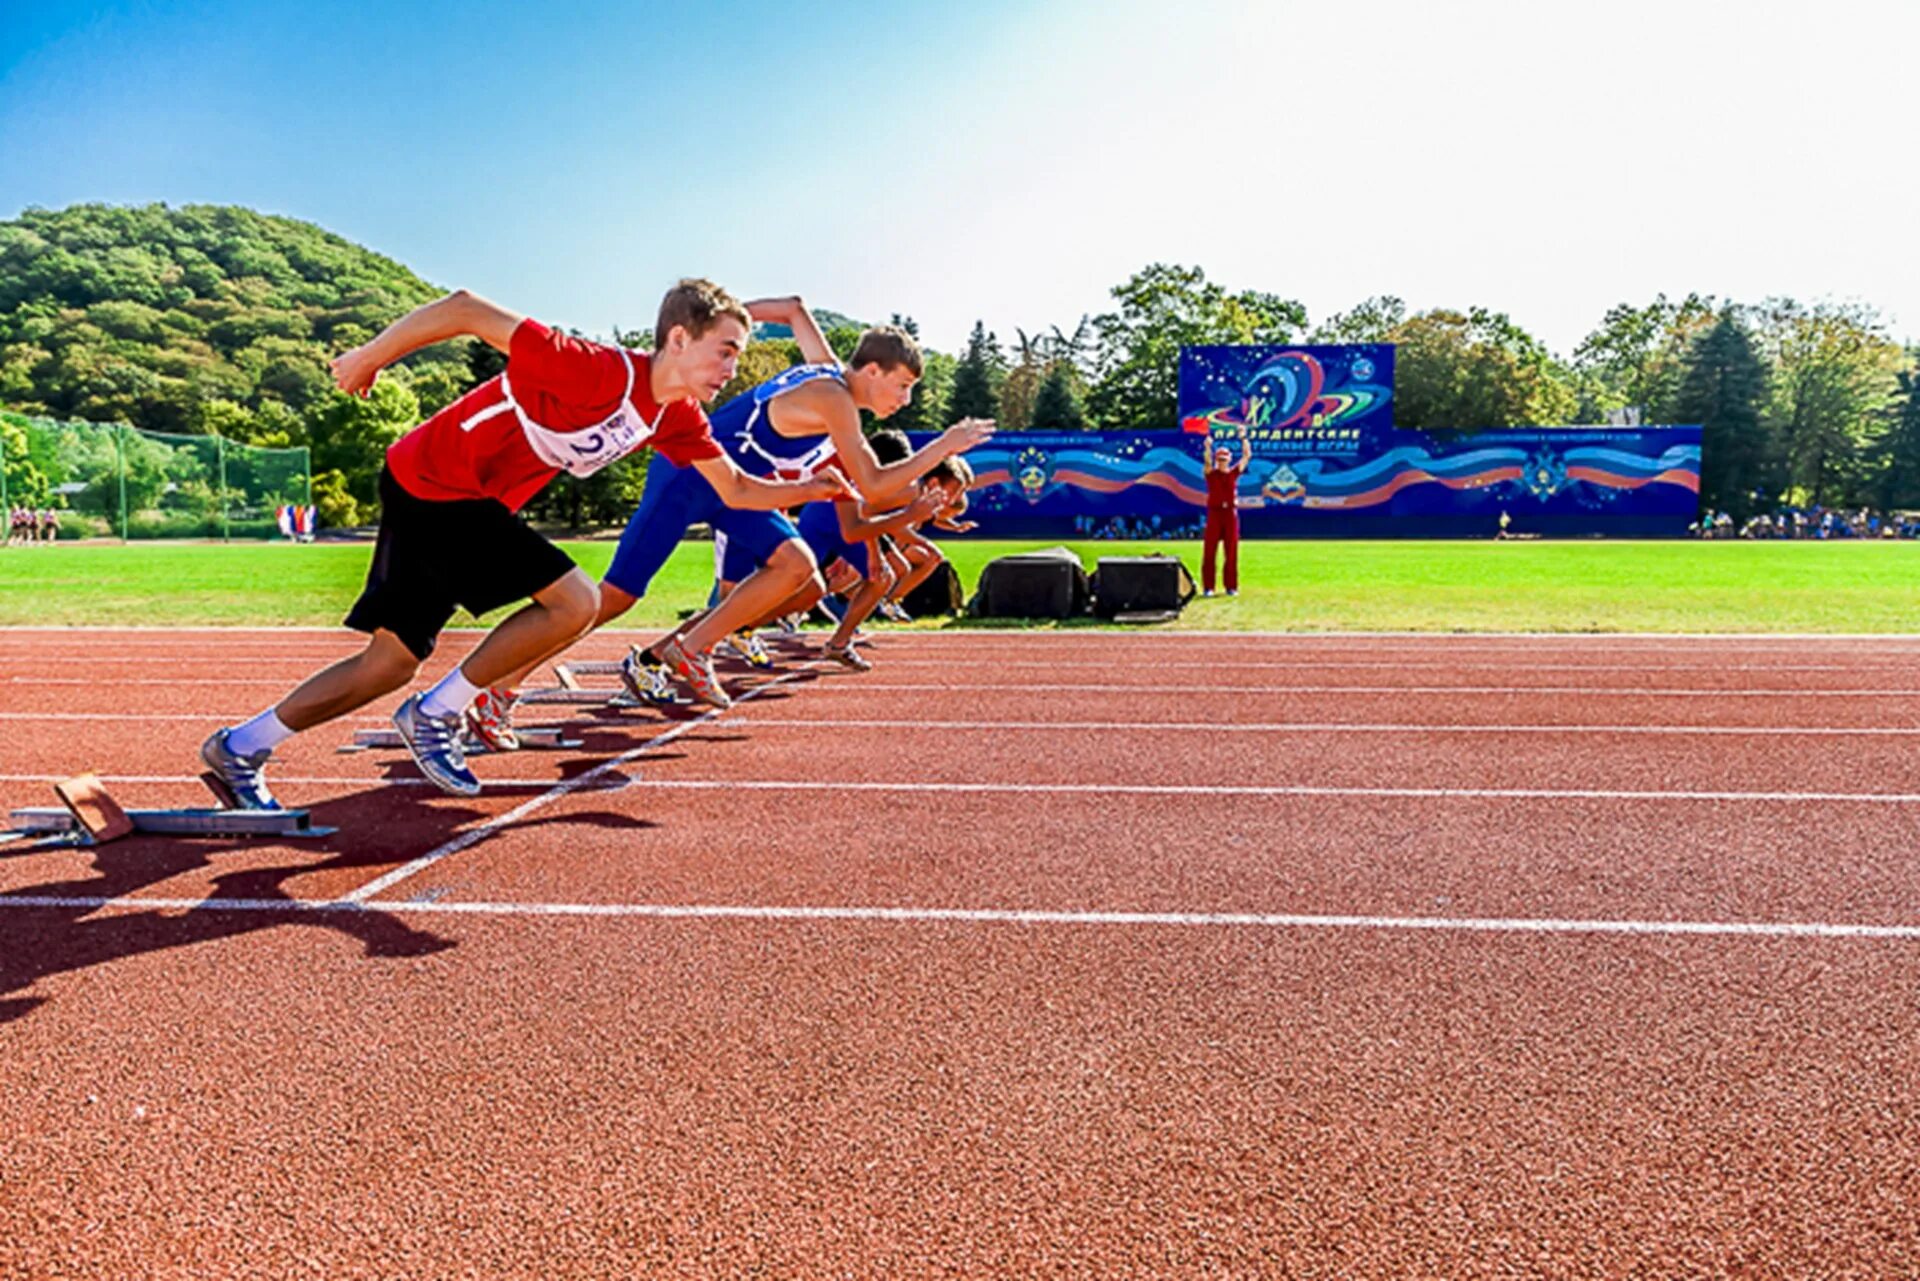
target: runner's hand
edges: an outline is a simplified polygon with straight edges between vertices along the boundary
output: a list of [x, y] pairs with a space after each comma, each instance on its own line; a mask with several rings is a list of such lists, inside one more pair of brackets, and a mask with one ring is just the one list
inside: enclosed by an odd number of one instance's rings
[[340, 390], [351, 395], [366, 396], [373, 385], [383, 365], [370, 353], [368, 345], [362, 345], [337, 356], [329, 363], [334, 379]]
[[953, 425], [943, 434], [942, 441], [952, 446], [951, 454], [963, 454], [991, 439], [996, 431], [995, 421], [969, 418]]
[[946, 505], [946, 496], [935, 487], [930, 486], [918, 495], [907, 509], [913, 523], [917, 524], [938, 514]]
[[816, 475], [809, 483], [815, 496], [808, 501], [823, 501], [860, 500], [861, 496], [859, 492], [846, 477], [837, 472], [827, 471]]

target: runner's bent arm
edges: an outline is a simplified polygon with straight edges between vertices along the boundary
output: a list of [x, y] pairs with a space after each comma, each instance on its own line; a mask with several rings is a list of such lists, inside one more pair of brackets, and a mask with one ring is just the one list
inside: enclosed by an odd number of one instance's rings
[[779, 510], [816, 501], [835, 500], [858, 496], [838, 473], [825, 471], [806, 481], [794, 482], [769, 481], [745, 474], [730, 457], [722, 456], [694, 461], [693, 466], [712, 486], [723, 502], [729, 507], [745, 510]]
[[756, 300], [746, 304], [749, 316], [757, 322], [783, 324], [789, 327], [805, 362], [817, 364], [839, 364], [838, 359], [810, 311], [799, 296]]
[[462, 288], [420, 307], [386, 327], [374, 339], [333, 359], [330, 366], [341, 391], [364, 396], [382, 369], [417, 350], [454, 337], [473, 335], [504, 353], [509, 351], [512, 334], [524, 318]]
[[991, 420], [966, 419], [903, 460], [882, 467], [862, 432], [858, 410], [840, 388], [821, 384], [800, 388], [776, 401], [776, 427], [798, 428], [797, 435], [824, 431], [833, 441], [841, 464], [856, 488], [870, 502], [885, 507], [904, 500], [912, 484], [946, 457], [964, 453], [991, 438], [995, 427]]
[[885, 535], [889, 535], [926, 519], [936, 510], [941, 498], [936, 492], [930, 490], [920, 495], [910, 506], [880, 516], [871, 516], [865, 506], [845, 502], [835, 503], [843, 540], [849, 543], [864, 542]]

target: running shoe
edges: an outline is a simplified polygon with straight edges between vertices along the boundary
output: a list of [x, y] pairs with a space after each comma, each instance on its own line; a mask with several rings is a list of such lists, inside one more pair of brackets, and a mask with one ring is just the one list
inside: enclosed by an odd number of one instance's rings
[[895, 600], [885, 600], [878, 607], [878, 612], [886, 619], [893, 622], [903, 624], [912, 623], [912, 616]]
[[794, 612], [780, 617], [776, 622], [783, 635], [791, 636], [798, 633], [806, 616], [800, 612]]
[[226, 745], [230, 730], [224, 728], [216, 731], [203, 745], [199, 755], [222, 787], [231, 794], [235, 807], [248, 810], [278, 810], [283, 807], [271, 793], [264, 778], [264, 767], [272, 756], [271, 749], [247, 756], [233, 751]]
[[482, 790], [479, 781], [467, 768], [461, 742], [462, 718], [458, 713], [436, 718], [420, 710], [422, 695], [414, 694], [407, 699], [394, 714], [392, 720], [420, 770], [435, 786], [452, 795], [475, 796]]
[[872, 664], [850, 643], [843, 646], [837, 646], [830, 643], [823, 647], [822, 656], [827, 659], [838, 663], [851, 670], [863, 672], [872, 670]]
[[675, 679], [685, 685], [696, 698], [722, 710], [732, 708], [733, 702], [712, 669], [710, 659], [704, 654], [690, 654], [678, 638], [664, 642], [659, 651], [660, 657]]
[[518, 692], [502, 687], [489, 687], [481, 690], [466, 711], [465, 719], [467, 730], [491, 752], [517, 751], [520, 745], [512, 723], [512, 711], [518, 699]]
[[624, 687], [633, 698], [651, 705], [663, 707], [680, 706], [682, 701], [674, 689], [670, 671], [665, 665], [650, 657], [639, 646], [634, 646], [621, 661], [619, 674]]
[[716, 648], [726, 656], [734, 657], [754, 668], [770, 668], [773, 664], [772, 657], [758, 636], [752, 630], [744, 629], [724, 638]]

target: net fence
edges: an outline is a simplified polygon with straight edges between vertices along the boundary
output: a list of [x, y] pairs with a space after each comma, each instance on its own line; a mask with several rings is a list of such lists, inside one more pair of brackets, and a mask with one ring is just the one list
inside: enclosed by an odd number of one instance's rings
[[257, 447], [211, 435], [179, 435], [146, 431], [121, 424], [63, 422], [0, 411], [0, 510], [57, 510], [60, 537], [257, 539], [283, 536], [282, 509], [312, 508], [311, 466], [307, 447]]

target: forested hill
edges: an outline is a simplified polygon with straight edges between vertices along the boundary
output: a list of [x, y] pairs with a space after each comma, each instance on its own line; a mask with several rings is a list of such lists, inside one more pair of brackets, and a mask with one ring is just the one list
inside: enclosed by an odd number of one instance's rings
[[[217, 432], [242, 439], [300, 439], [303, 418], [328, 392], [327, 359], [440, 291], [400, 264], [308, 223], [234, 207], [198, 205], [174, 208], [156, 204], [137, 207], [81, 205], [57, 211], [33, 210], [0, 225], [0, 404], [59, 418], [125, 421], [146, 429], [182, 432]], [[465, 349], [448, 346], [416, 357], [411, 380], [422, 401], [436, 400], [466, 384]]]

